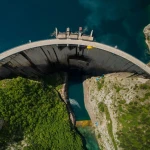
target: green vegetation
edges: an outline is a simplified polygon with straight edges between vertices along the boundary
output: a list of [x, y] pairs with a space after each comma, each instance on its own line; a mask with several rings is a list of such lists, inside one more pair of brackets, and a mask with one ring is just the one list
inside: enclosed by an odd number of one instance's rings
[[101, 101], [98, 105], [99, 110], [100, 112], [104, 112], [105, 110], [104, 103], [102, 102]]
[[98, 81], [97, 82], [97, 86], [98, 90], [101, 90], [104, 85], [104, 77], [102, 78]]
[[145, 89], [150, 89], [150, 85], [149, 85], [146, 83], [140, 85], [140, 89], [147, 90]]
[[52, 86], [57, 90], [60, 90], [62, 87], [63, 82], [64, 84], [64, 74], [62, 71], [61, 73], [57, 73], [46, 76], [42, 78], [42, 83], [44, 81], [45, 84], [48, 84]]
[[[148, 100], [148, 99], [150, 96], [150, 85], [149, 81], [145, 83], [140, 85], [139, 87], [140, 89], [141, 90], [145, 92], [146, 92], [143, 97], [139, 99], [142, 103], [143, 102], [147, 100]], [[138, 97], [138, 96], [137, 95], [137, 97]]]
[[102, 102], [100, 102], [98, 106], [99, 107], [99, 111], [105, 113], [107, 121], [107, 125], [109, 136], [111, 137], [115, 150], [117, 150], [117, 146], [115, 141], [112, 129], [112, 121], [110, 117], [109, 111], [106, 105], [107, 104], [105, 104]]
[[0, 119], [4, 119], [4, 124], [0, 132], [0, 149], [3, 150], [8, 148], [8, 142], [10, 146], [15, 143], [21, 144], [23, 140], [25, 144], [22, 144], [22, 148], [25, 150], [50, 150], [48, 149], [55, 150], [82, 150], [83, 146], [81, 138], [76, 132], [76, 131], [70, 122], [68, 113], [67, 112], [65, 103], [61, 100], [57, 92], [54, 88], [58, 89], [62, 86], [55, 83], [58, 79], [62, 82], [60, 77], [55, 79], [52, 75], [50, 79], [47, 78], [45, 79], [46, 83], [42, 81], [42, 82], [35, 81], [19, 77], [12, 79], [0, 80]]
[[126, 102], [126, 100], [119, 100], [119, 102], [117, 103], [121, 104], [125, 104]]
[[[116, 118], [117, 127], [118, 131], [117, 133], [117, 137], [118, 141], [115, 141], [112, 130], [113, 129], [112, 122], [109, 112], [108, 106], [103, 102], [98, 103], [99, 112], [104, 115], [106, 115], [108, 132], [112, 140], [115, 149], [117, 149], [117, 145], [125, 150], [127, 149], [130, 150], [150, 150], [150, 80], [145, 83], [140, 85], [138, 84], [134, 84], [136, 85], [131, 87], [131, 92], [135, 97], [134, 99], [130, 99], [127, 102], [124, 98], [121, 94], [122, 93], [119, 94], [120, 90], [125, 90], [126, 93], [124, 93], [127, 97], [127, 92], [130, 90], [129, 87], [127, 91], [126, 87], [122, 87], [121, 85], [115, 84], [113, 86], [116, 92], [114, 94], [111, 98], [113, 101], [112, 105], [114, 106], [111, 106], [114, 114], [118, 116], [118, 121]], [[103, 86], [104, 82], [100, 82], [99, 87], [100, 90]], [[128, 96], [129, 99], [130, 97], [131, 96]], [[131, 103], [126, 103], [129, 102]]]
[[150, 96], [150, 92], [149, 92], [145, 94], [143, 98], [140, 99], [141, 102], [143, 102], [149, 98]]
[[114, 89], [115, 88], [117, 93], [119, 93], [119, 92], [121, 89], [122, 88], [116, 85], [114, 85]]
[[96, 136], [99, 138], [101, 138], [101, 135], [99, 134]]
[[[120, 142], [120, 146], [125, 149], [132, 150], [149, 150], [150, 148], [150, 104], [148, 103], [143, 105], [139, 102], [142, 100], [136, 100], [138, 101], [131, 102], [128, 104], [123, 104], [122, 107], [123, 111], [119, 111], [119, 122], [121, 126], [117, 134], [118, 134], [118, 138]], [[145, 90], [145, 87], [144, 88]]]

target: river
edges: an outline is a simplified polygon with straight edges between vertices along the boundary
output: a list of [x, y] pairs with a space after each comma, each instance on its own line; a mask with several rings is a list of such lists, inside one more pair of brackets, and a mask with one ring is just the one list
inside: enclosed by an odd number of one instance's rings
[[69, 75], [69, 79], [68, 77], [69, 81], [68, 84], [69, 90], [68, 88], [69, 99], [72, 109], [75, 115], [76, 121], [86, 120], [90, 120], [90, 118], [85, 108], [84, 101], [83, 89], [82, 80], [82, 74], [78, 72], [74, 71], [75, 72], [70, 72]]
[[[82, 81], [82, 73], [77, 71], [74, 71], [69, 73], [68, 81], [68, 90], [69, 100], [71, 105], [71, 109], [72, 109], [75, 116], [76, 121], [85, 121], [90, 120], [90, 118], [84, 104], [83, 86]], [[85, 139], [86, 143], [86, 148], [89, 150], [99, 150], [99, 147], [94, 133], [94, 129], [90, 126], [78, 126], [77, 128], [78, 130], [82, 135]]]

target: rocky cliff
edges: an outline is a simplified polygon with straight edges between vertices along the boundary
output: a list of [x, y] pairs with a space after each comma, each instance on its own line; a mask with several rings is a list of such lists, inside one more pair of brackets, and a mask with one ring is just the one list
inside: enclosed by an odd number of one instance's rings
[[150, 105], [150, 80], [137, 76], [133, 76], [132, 73], [112, 73], [114, 74], [109, 74], [102, 77], [95, 77], [89, 78], [84, 81], [84, 95], [86, 108], [90, 116], [94, 126], [96, 135], [101, 148], [105, 150], [117, 150], [128, 149], [133, 150], [150, 149], [150, 109], [149, 111]]
[[150, 24], [146, 26], [143, 31], [145, 35], [146, 41], [145, 39], [147, 46], [148, 44], [149, 51], [150, 49]]

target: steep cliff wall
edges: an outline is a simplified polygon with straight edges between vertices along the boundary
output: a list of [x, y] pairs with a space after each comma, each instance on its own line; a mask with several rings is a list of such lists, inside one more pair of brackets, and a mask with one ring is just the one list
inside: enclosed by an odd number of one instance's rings
[[94, 77], [84, 80], [84, 86], [85, 104], [94, 126], [98, 141], [101, 147], [105, 150], [115, 150], [120, 149], [118, 150], [127, 149], [135, 150], [142, 149], [150, 149], [149, 144], [149, 137], [148, 133], [150, 129], [150, 124], [149, 120], [150, 118], [149, 114], [150, 102], [150, 80], [139, 77], [132, 76], [132, 73], [112, 73], [114, 74], [109, 74], [102, 77]]

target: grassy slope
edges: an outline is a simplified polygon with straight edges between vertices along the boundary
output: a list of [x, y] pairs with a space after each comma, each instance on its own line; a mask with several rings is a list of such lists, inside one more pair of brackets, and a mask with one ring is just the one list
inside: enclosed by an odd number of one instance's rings
[[[49, 149], [56, 150], [54, 149], [69, 150], [77, 150], [83, 149], [81, 137], [76, 133], [75, 129], [71, 126], [65, 104], [60, 99], [57, 93], [54, 89], [61, 88], [61, 84], [56, 84], [56, 76], [51, 76], [51, 80], [45, 79], [46, 82], [39, 82], [26, 79], [20, 77], [12, 79], [0, 80], [0, 118], [4, 119], [5, 123], [0, 133], [0, 145], [1, 149], [6, 149], [8, 143], [11, 145], [15, 143], [20, 143], [24, 139], [27, 144], [24, 149], [34, 150]], [[57, 79], [61, 81], [60, 75]]]
[[[139, 86], [135, 85], [134, 90], [135, 90], [137, 94], [134, 99], [133, 101], [128, 104], [127, 104], [125, 100], [119, 99], [120, 100], [115, 99], [116, 111], [118, 115], [118, 121], [119, 125], [117, 134], [120, 142], [120, 146], [125, 149], [134, 150], [149, 150], [150, 148], [150, 85], [148, 82], [144, 84], [142, 84]], [[108, 132], [110, 136], [112, 139], [113, 144], [116, 150], [116, 143], [113, 135], [112, 128], [112, 123], [107, 106], [107, 105], [100, 101], [99, 105], [99, 109], [100, 113], [105, 113], [108, 124], [107, 123]], [[116, 90], [116, 94], [119, 94], [119, 91], [123, 90], [124, 87], [120, 87], [116, 85], [114, 85], [114, 89]], [[100, 82], [97, 85], [99, 91], [103, 87], [104, 82]], [[139, 93], [143, 93], [143, 96], [139, 96]]]
[[147, 83], [140, 86], [139, 86], [137, 90], [137, 95], [138, 93], [138, 91], [145, 91], [145, 93], [141, 98], [137, 96], [133, 101], [128, 104], [127, 104], [123, 101], [124, 100], [120, 101], [119, 106], [121, 109], [118, 109], [118, 113], [119, 115], [118, 119], [121, 126], [121, 127], [118, 132], [118, 139], [119, 137], [121, 147], [131, 150], [137, 149], [138, 150], [146, 150], [150, 149], [150, 98], [149, 100], [150, 92], [150, 87]]

